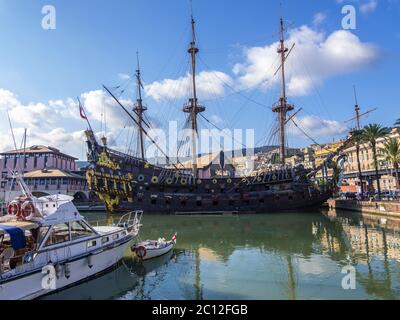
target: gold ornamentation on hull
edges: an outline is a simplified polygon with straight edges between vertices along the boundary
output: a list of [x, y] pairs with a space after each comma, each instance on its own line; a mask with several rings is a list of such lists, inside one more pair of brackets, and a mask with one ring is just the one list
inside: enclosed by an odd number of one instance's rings
[[108, 212], [112, 213], [115, 211], [115, 207], [116, 207], [120, 204], [121, 200], [119, 196], [117, 196], [113, 197], [108, 194], [100, 193], [98, 193], [100, 200], [104, 201]]
[[97, 165], [109, 168], [113, 170], [120, 170], [120, 166], [112, 161], [108, 156], [106, 152], [102, 152], [100, 155]]

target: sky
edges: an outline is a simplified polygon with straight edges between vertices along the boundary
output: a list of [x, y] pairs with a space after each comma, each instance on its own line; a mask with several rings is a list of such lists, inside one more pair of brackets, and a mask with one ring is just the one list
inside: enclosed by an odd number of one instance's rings
[[[274, 75], [279, 66], [277, 50], [279, 35], [279, 18], [283, 15], [287, 31], [285, 35], [288, 48], [294, 47], [286, 63], [288, 100], [300, 111], [295, 120], [309, 138], [291, 124], [288, 127], [288, 141], [291, 146], [302, 147], [311, 144], [313, 140], [323, 143], [344, 137], [352, 124], [345, 121], [353, 117], [355, 100], [352, 86], [356, 85], [358, 101], [363, 111], [378, 108], [375, 112], [362, 120], [364, 124], [374, 122], [390, 127], [400, 116], [400, 92], [398, 88], [400, 69], [400, 0], [302, 0], [271, 1], [260, 0], [238, 1], [193, 0], [193, 12], [196, 22], [196, 39], [200, 51], [197, 62], [198, 99], [208, 109], [203, 115], [220, 129], [255, 129], [255, 144], [260, 145], [277, 142], [269, 139], [269, 134], [274, 131], [276, 116], [271, 111], [272, 104], [279, 99], [279, 75]], [[155, 128], [167, 128], [169, 121], [179, 121], [179, 127], [183, 126], [182, 106], [191, 94], [190, 79], [190, 59], [187, 50], [190, 40], [190, 2], [186, 0], [85, 0], [0, 0], [0, 152], [14, 148], [7, 115], [8, 111], [14, 130], [16, 144], [20, 146], [23, 133], [27, 127], [27, 145], [43, 144], [56, 147], [81, 159], [85, 159], [84, 131], [87, 125], [79, 116], [77, 97], [82, 100], [93, 128], [97, 133], [106, 132], [111, 146], [128, 152], [133, 130], [132, 122], [102, 89], [103, 84], [108, 86], [130, 109], [136, 98], [134, 75], [136, 68], [136, 52], [139, 51], [144, 88], [144, 101], [148, 108], [148, 118]], [[354, 30], [344, 30], [342, 24], [342, 9], [346, 4], [355, 7], [356, 23]], [[41, 24], [47, 15], [41, 11], [46, 4], [55, 7], [55, 29], [45, 30]], [[207, 128], [211, 125], [202, 118], [198, 121], [201, 128]]]

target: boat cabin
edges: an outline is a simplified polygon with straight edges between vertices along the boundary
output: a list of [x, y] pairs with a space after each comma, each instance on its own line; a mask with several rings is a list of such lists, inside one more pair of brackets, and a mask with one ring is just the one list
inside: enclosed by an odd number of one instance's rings
[[18, 218], [14, 218], [10, 221], [0, 222], [0, 274], [13, 270], [20, 266], [29, 263], [35, 258], [38, 253], [57, 249], [76, 242], [82, 239], [89, 239], [98, 236], [98, 232], [88, 224], [78, 212], [69, 210], [71, 202], [43, 201], [41, 210], [46, 216], [40, 219], [36, 219], [33, 221], [22, 221]]

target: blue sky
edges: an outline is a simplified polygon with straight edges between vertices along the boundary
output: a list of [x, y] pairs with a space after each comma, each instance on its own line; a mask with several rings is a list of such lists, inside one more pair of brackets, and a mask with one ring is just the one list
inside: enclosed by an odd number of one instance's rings
[[[205, 115], [221, 127], [236, 128], [255, 128], [257, 143], [269, 142], [264, 137], [274, 123], [274, 116], [268, 108], [278, 98], [277, 79], [269, 76], [273, 69], [273, 56], [281, 12], [290, 27], [288, 45], [298, 41], [288, 64], [290, 101], [305, 110], [298, 116], [298, 123], [320, 143], [344, 136], [346, 127], [343, 121], [352, 117], [354, 101], [352, 87], [356, 83], [361, 107], [365, 109], [375, 107], [380, 108], [364, 122], [377, 122], [389, 127], [400, 114], [400, 93], [398, 89], [400, 65], [400, 0], [325, 0], [283, 1], [282, 10], [278, 1], [253, 0], [247, 1], [228, 1], [194, 0], [193, 5], [197, 26], [199, 57], [200, 97], [208, 109]], [[136, 51], [139, 49], [150, 119], [163, 128], [167, 120], [183, 120], [179, 110], [190, 92], [185, 91], [189, 57], [186, 52], [190, 38], [190, 6], [187, 0], [114, 0], [67, 0], [0, 0], [0, 36], [2, 43], [0, 54], [0, 146], [2, 150], [12, 148], [6, 116], [9, 110], [19, 140], [24, 127], [28, 127], [28, 143], [52, 144], [84, 159], [82, 136], [85, 125], [78, 117], [78, 112], [72, 100], [79, 95], [85, 103], [95, 128], [100, 130], [101, 111], [107, 110], [110, 135], [116, 139], [115, 144], [123, 144], [127, 142], [120, 128], [131, 124], [100, 91], [102, 84], [116, 86], [126, 82], [124, 75], [132, 75], [136, 67]], [[342, 6], [352, 4], [357, 10], [357, 30], [342, 31]], [[56, 8], [57, 30], [42, 30], [42, 7], [49, 4]], [[292, 128], [289, 134], [289, 142], [295, 146], [304, 146], [311, 143]], [[133, 82], [122, 97], [127, 104], [136, 97]], [[261, 71], [265, 65], [266, 79], [260, 82]], [[244, 94], [232, 96], [232, 88]], [[342, 52], [334, 52], [338, 47]]]

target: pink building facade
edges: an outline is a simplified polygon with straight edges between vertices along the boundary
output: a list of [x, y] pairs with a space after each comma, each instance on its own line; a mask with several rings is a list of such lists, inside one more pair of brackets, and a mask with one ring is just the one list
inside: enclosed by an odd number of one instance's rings
[[21, 150], [11, 151], [0, 154], [0, 170], [1, 174], [0, 185], [0, 199], [6, 202], [11, 198], [18, 196], [19, 191], [11, 176], [12, 172], [24, 173], [25, 180], [35, 195], [39, 196], [55, 194], [65, 194], [73, 196], [77, 199], [84, 201], [88, 198], [89, 194], [86, 187], [86, 180], [84, 175], [80, 174], [77, 170], [76, 158], [63, 153], [59, 150], [55, 148], [43, 146], [34, 146]]

